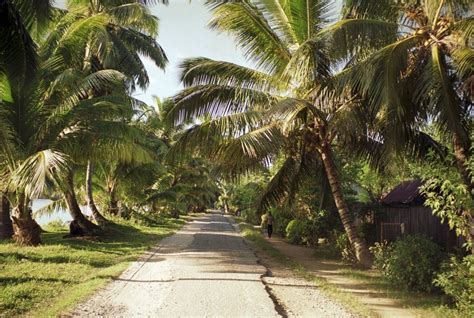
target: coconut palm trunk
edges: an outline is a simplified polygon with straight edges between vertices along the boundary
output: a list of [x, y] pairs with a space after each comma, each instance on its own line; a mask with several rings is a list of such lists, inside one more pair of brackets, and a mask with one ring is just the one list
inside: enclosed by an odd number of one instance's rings
[[70, 227], [71, 235], [92, 234], [96, 232], [100, 228], [85, 217], [80, 208], [76, 196], [74, 189], [73, 172], [70, 172], [66, 179], [66, 186], [63, 192], [64, 197], [70, 213], [73, 219], [72, 223]]
[[13, 234], [13, 228], [12, 221], [10, 215], [10, 204], [6, 196], [4, 195], [0, 195], [0, 239], [4, 239], [11, 238]]
[[109, 200], [108, 213], [112, 215], [118, 215], [118, 201], [116, 193], [116, 187], [115, 182], [109, 187], [108, 191], [109, 195]]
[[354, 249], [357, 259], [362, 266], [369, 267], [372, 265], [372, 257], [366, 244], [360, 237], [357, 232], [357, 230], [351, 216], [343, 195], [339, 177], [332, 152], [332, 151], [328, 145], [321, 147], [320, 152], [323, 163], [336, 206], [345, 230], [348, 236], [351, 245]]
[[105, 225], [110, 222], [98, 211], [96, 204], [95, 206], [95, 204], [93, 196], [92, 177], [93, 171], [93, 165], [90, 159], [87, 163], [86, 174], [86, 194], [87, 204], [89, 207], [91, 211], [95, 221], [101, 226]]
[[14, 241], [20, 245], [25, 246], [35, 246], [41, 244], [41, 228], [32, 217], [32, 212], [28, 205], [26, 196], [24, 194], [20, 194], [16, 205], [13, 209], [12, 223], [14, 232], [12, 237]]

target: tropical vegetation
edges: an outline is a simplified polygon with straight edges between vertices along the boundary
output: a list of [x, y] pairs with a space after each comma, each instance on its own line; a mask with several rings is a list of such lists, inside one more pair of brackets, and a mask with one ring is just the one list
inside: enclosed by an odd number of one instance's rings
[[[413, 290], [444, 291], [465, 313], [472, 309], [471, 282], [474, 215], [473, 103], [474, 91], [473, 4], [467, 0], [342, 0], [269, 0], [205, 1], [212, 15], [209, 27], [232, 36], [251, 67], [199, 56], [183, 60], [180, 66], [183, 89], [173, 97], [149, 105], [133, 97], [136, 90], [147, 90], [150, 80], [142, 57], [150, 59], [157, 68], [165, 69], [169, 60], [157, 40], [159, 23], [148, 7], [160, 1], [134, 0], [67, 0], [63, 8], [54, 7], [52, 1], [0, 0], [0, 184], [2, 235], [13, 239], [17, 253], [60, 237], [45, 233], [34, 217], [60, 207], [70, 212], [71, 220], [65, 245], [75, 244], [71, 237], [115, 239], [121, 223], [160, 225], [189, 212], [203, 212], [213, 207], [265, 226], [269, 212], [273, 215], [276, 232], [292, 243], [327, 248], [328, 252], [365, 268], [374, 265], [393, 283]], [[453, 256], [423, 236], [406, 237], [388, 245], [376, 244], [374, 217], [380, 213], [380, 199], [401, 181], [421, 179], [424, 204], [453, 229], [462, 242]], [[52, 203], [33, 214], [32, 203], [39, 198], [48, 198]], [[16, 306], [16, 295], [3, 309]], [[13, 265], [23, 257], [6, 260]], [[405, 270], [412, 262], [419, 262], [409, 270]]]

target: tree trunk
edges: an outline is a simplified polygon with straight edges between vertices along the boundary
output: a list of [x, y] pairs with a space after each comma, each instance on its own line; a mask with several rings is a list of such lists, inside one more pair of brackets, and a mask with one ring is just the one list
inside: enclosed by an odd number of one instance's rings
[[0, 195], [0, 239], [8, 239], [12, 237], [13, 233], [13, 226], [12, 221], [10, 215], [10, 205], [8, 200], [5, 195]]
[[12, 237], [15, 242], [20, 245], [25, 246], [36, 246], [41, 244], [41, 239], [40, 235], [42, 231], [41, 228], [32, 217], [32, 213], [31, 209], [27, 206], [25, 194], [20, 194], [18, 197], [18, 201], [17, 205], [13, 210], [12, 220], [13, 230], [14, 233]]
[[112, 215], [118, 215], [118, 201], [116, 196], [115, 185], [115, 183], [113, 186], [109, 188], [109, 200], [108, 213]]
[[71, 235], [88, 235], [96, 233], [99, 227], [86, 218], [80, 209], [74, 190], [73, 173], [68, 174], [66, 188], [63, 193], [71, 216], [72, 216], [73, 220], [71, 223], [70, 228]]
[[453, 142], [454, 154], [456, 159], [457, 167], [463, 182], [466, 185], [471, 196], [474, 200], [474, 195], [473, 191], [474, 187], [467, 165], [469, 159], [467, 154], [466, 147], [463, 145], [461, 137], [458, 133], [454, 133], [453, 138]]
[[373, 262], [372, 257], [366, 244], [358, 235], [357, 230], [351, 217], [346, 203], [343, 196], [340, 182], [337, 169], [334, 160], [332, 152], [328, 145], [322, 147], [320, 151], [322, 159], [329, 183], [333, 196], [338, 211], [345, 230], [348, 236], [351, 245], [354, 249], [357, 259], [362, 266], [367, 267], [371, 267]]
[[93, 168], [92, 162], [89, 160], [87, 164], [86, 177], [86, 198], [87, 204], [89, 207], [91, 211], [95, 221], [101, 226], [105, 225], [110, 222], [98, 211], [93, 198], [92, 180]]

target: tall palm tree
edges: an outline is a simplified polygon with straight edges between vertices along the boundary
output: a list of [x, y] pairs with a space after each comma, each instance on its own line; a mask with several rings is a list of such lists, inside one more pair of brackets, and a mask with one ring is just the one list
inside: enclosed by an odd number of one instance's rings
[[[146, 89], [149, 83], [148, 74], [139, 55], [143, 55], [151, 59], [157, 67], [164, 69], [167, 62], [167, 58], [162, 48], [155, 40], [158, 33], [158, 19], [151, 14], [145, 5], [146, 1], [136, 1], [132, 0], [116, 1], [97, 0], [88, 2], [78, 1], [68, 1], [68, 8], [70, 12], [74, 12], [76, 21], [97, 17], [102, 19], [105, 26], [106, 36], [85, 38], [86, 48], [83, 68], [93, 72], [102, 69], [116, 69], [126, 76], [130, 92], [134, 90], [137, 85], [142, 89]], [[87, 202], [96, 220], [105, 223], [105, 219], [99, 212], [94, 202], [92, 185], [93, 161], [87, 160], [86, 191]], [[106, 92], [94, 92], [96, 96]]]
[[[113, 145], [117, 137], [112, 135], [115, 131], [110, 129], [120, 124], [115, 122], [111, 125], [110, 118], [116, 118], [130, 111], [132, 103], [129, 97], [124, 94], [126, 76], [118, 71], [107, 69], [92, 72], [78, 67], [83, 61], [83, 55], [77, 53], [86, 51], [81, 38], [106, 33], [100, 18], [92, 18], [85, 21], [77, 21], [67, 25], [67, 32], [60, 27], [52, 31], [41, 48], [40, 55], [42, 63], [41, 68], [29, 75], [28, 84], [10, 86], [8, 99], [2, 98], [0, 105], [0, 120], [2, 124], [1, 149], [0, 155], [2, 174], [8, 181], [9, 197], [14, 209], [15, 237], [22, 244], [34, 245], [40, 243], [39, 228], [31, 216], [30, 201], [43, 192], [44, 188], [54, 184], [62, 189], [69, 209], [76, 223], [86, 232], [95, 230], [96, 226], [84, 217], [78, 206], [74, 190], [72, 159], [80, 158], [79, 154], [84, 153], [84, 146], [90, 145], [93, 139], [108, 140]], [[109, 93], [90, 97], [89, 92], [105, 92]]]
[[286, 160], [272, 182], [273, 194], [267, 196], [267, 202], [274, 201], [298, 186], [299, 176], [312, 167], [306, 163], [312, 158], [319, 160], [324, 168], [339, 215], [360, 263], [370, 267], [371, 257], [365, 242], [359, 237], [342, 191], [340, 176], [336, 162], [334, 150], [340, 132], [351, 129], [362, 131], [351, 117], [358, 108], [357, 100], [348, 94], [335, 94], [332, 82], [333, 70], [340, 67], [338, 60], [332, 60], [330, 54], [334, 44], [321, 35], [328, 24], [331, 8], [330, 1], [294, 1], [263, 1], [256, 3], [248, 1], [208, 1], [214, 16], [210, 24], [213, 28], [233, 34], [247, 57], [256, 64], [256, 70], [230, 63], [201, 58], [186, 60], [182, 66], [182, 80], [186, 88], [174, 98], [175, 106], [168, 116], [176, 121], [184, 120], [209, 113], [212, 119], [191, 127], [182, 137], [175, 147], [176, 152], [187, 148], [202, 152], [219, 159], [223, 166], [234, 172], [242, 172], [269, 161], [282, 150], [287, 154]]
[[412, 127], [417, 127], [428, 119], [436, 123], [451, 140], [459, 173], [470, 193], [474, 196], [474, 185], [467, 165], [469, 160], [471, 147], [469, 133], [472, 129], [473, 82], [474, 52], [472, 45], [474, 25], [472, 1], [463, 0], [403, 1], [387, 0], [374, 2], [347, 0], [344, 6], [344, 18], [328, 28], [327, 36], [341, 43], [338, 50], [339, 56], [353, 59], [352, 66], [340, 73], [341, 82], [365, 99], [370, 113], [377, 114], [379, 125], [375, 128], [384, 138], [385, 143], [398, 147], [411, 138]]
[[[25, 86], [32, 78], [30, 75], [35, 73], [38, 65], [38, 60], [35, 43], [32, 36], [45, 28], [48, 24], [52, 9], [49, 0], [40, 0], [33, 3], [29, 1], [17, 0], [10, 0], [0, 2], [0, 100], [12, 101], [12, 96], [11, 87]], [[3, 226], [7, 234], [11, 232], [10, 205], [5, 196], [7, 191], [6, 182], [0, 184], [0, 197], [3, 207], [2, 211], [3, 221]], [[9, 134], [6, 130], [1, 133], [0, 139]]]

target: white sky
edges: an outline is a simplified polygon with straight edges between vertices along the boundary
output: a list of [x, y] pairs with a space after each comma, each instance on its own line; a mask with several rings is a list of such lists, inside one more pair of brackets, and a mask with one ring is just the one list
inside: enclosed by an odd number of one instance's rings
[[[252, 64], [244, 59], [242, 52], [236, 45], [231, 36], [227, 34], [220, 34], [216, 31], [208, 29], [207, 24], [211, 18], [211, 14], [204, 5], [205, 0], [169, 0], [169, 5], [158, 4], [150, 7], [151, 12], [160, 19], [158, 42], [164, 49], [170, 62], [165, 71], [159, 70], [150, 60], [144, 59], [144, 63], [148, 71], [150, 84], [146, 91], [136, 91], [133, 96], [149, 104], [153, 104], [153, 94], [161, 98], [161, 99], [172, 96], [182, 88], [179, 81], [179, 65], [185, 58], [194, 57], [205, 57], [218, 60], [231, 62], [242, 65], [248, 66]], [[56, 0], [56, 5], [64, 8], [66, 0]], [[334, 0], [335, 6], [339, 9], [341, 0]]]
[[150, 79], [150, 85], [145, 92], [135, 92], [134, 97], [151, 104], [153, 95], [163, 98], [171, 96], [178, 92], [182, 87], [179, 82], [179, 63], [185, 58], [202, 56], [218, 60], [227, 61], [243, 65], [248, 65], [231, 37], [225, 34], [220, 34], [206, 27], [212, 16], [203, 4], [204, 0], [170, 0], [169, 6], [159, 5], [151, 7], [151, 12], [160, 19], [160, 33], [158, 37], [158, 42], [164, 49], [170, 61], [164, 73], [160, 70], [150, 61], [144, 60]]

